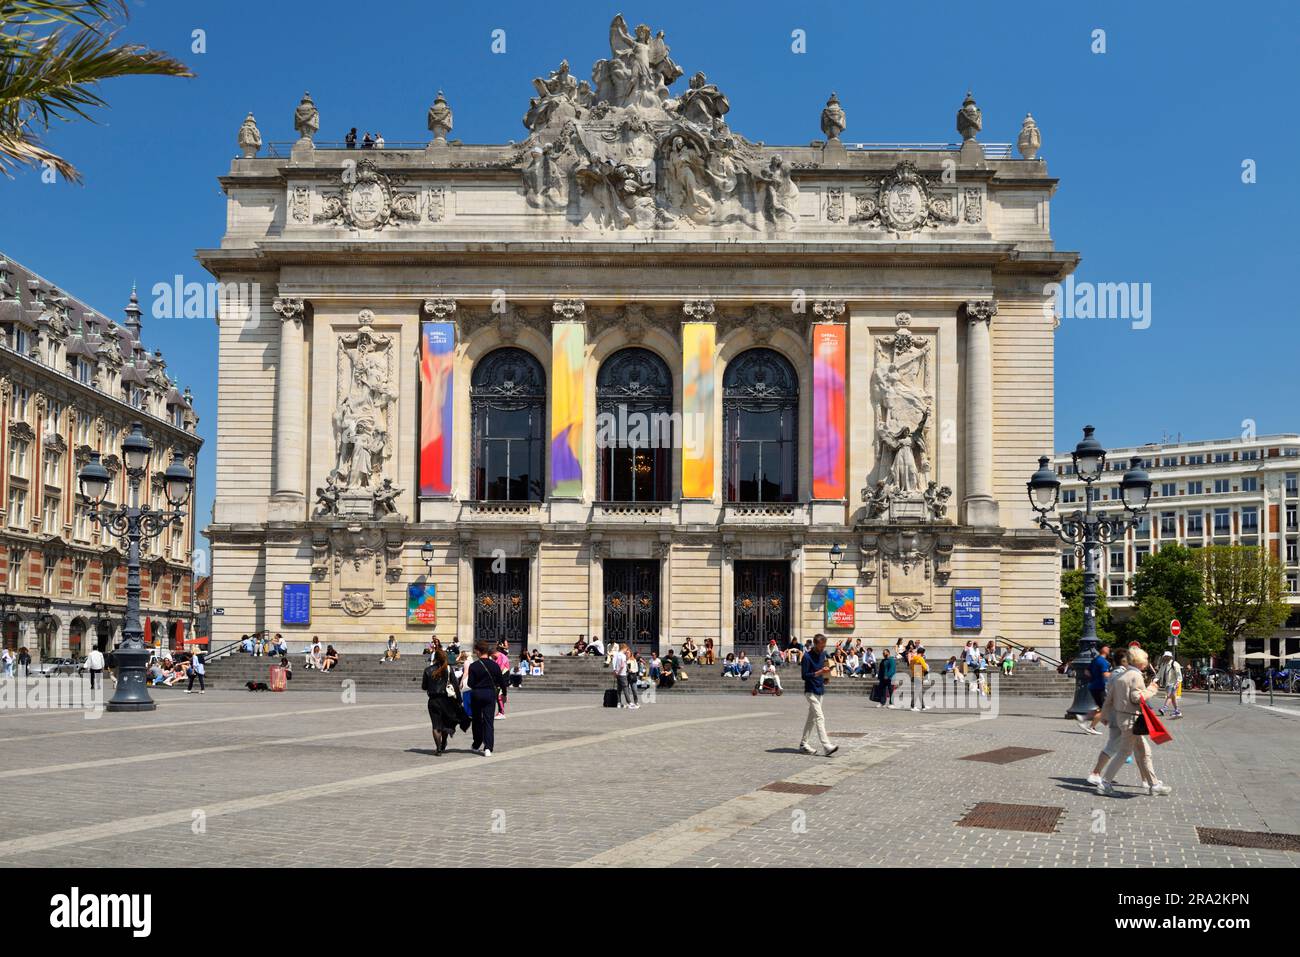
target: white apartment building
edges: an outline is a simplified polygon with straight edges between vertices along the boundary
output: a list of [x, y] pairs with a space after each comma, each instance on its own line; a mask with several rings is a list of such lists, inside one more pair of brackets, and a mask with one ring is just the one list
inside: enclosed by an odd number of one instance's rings
[[[1137, 529], [1127, 531], [1123, 539], [1112, 543], [1103, 555], [1101, 590], [1118, 621], [1132, 610], [1131, 579], [1143, 559], [1171, 541], [1193, 548], [1219, 544], [1262, 546], [1283, 563], [1292, 615], [1272, 638], [1241, 641], [1232, 651], [1237, 662], [1244, 653], [1261, 651], [1286, 657], [1300, 654], [1300, 434], [1288, 433], [1253, 437], [1151, 444], [1108, 450], [1106, 473], [1093, 489], [1094, 501], [1103, 508], [1121, 509], [1119, 482], [1132, 456], [1140, 456], [1153, 481], [1151, 504]], [[1060, 508], [1064, 512], [1084, 505], [1085, 485], [1074, 475], [1070, 453], [1057, 453], [1054, 464], [1062, 481]], [[1080, 560], [1072, 548], [1062, 551], [1062, 570], [1077, 568]]]

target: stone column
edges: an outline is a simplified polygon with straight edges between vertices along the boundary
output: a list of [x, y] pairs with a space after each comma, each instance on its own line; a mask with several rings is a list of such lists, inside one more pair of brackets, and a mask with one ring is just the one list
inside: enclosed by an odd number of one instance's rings
[[965, 493], [963, 501], [964, 524], [981, 527], [997, 527], [999, 523], [999, 508], [993, 493], [993, 422], [991, 321], [997, 312], [996, 303], [991, 300], [973, 300], [965, 303], [963, 310], [967, 323], [966, 335], [965, 370]]
[[304, 477], [305, 473], [306, 405], [304, 369], [305, 353], [304, 323], [305, 304], [301, 298], [277, 298], [273, 304], [274, 311], [282, 318], [276, 392], [275, 457], [275, 473], [269, 517], [273, 520], [302, 520], [305, 501]]

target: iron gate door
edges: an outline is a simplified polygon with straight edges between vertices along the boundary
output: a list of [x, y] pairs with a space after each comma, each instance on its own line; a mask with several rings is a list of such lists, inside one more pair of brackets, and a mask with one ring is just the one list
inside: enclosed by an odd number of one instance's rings
[[775, 639], [780, 647], [784, 647], [790, 632], [789, 604], [790, 570], [788, 563], [779, 561], [735, 561], [734, 566], [734, 639], [737, 650], [744, 649], [749, 654], [765, 649], [769, 639]]
[[657, 653], [659, 649], [660, 563], [654, 560], [609, 560], [603, 560], [604, 600], [604, 637], [606, 642], [614, 641], [627, 644], [633, 649], [643, 654]]
[[476, 558], [474, 564], [474, 638], [494, 644], [504, 640], [510, 642], [512, 659], [527, 646], [529, 611], [529, 559], [504, 559], [504, 568], [496, 572], [493, 567], [497, 560], [492, 558]]

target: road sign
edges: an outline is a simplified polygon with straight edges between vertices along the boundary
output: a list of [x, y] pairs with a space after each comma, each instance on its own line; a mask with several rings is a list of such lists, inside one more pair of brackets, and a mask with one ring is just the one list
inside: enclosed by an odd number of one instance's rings
[[1179, 620], [1175, 619], [1170, 622], [1169, 630], [1172, 637], [1177, 638], [1181, 632], [1181, 625]]

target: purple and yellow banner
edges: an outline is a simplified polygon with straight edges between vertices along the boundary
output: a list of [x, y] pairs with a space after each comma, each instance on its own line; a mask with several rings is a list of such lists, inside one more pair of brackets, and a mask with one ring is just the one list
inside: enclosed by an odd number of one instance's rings
[[420, 371], [421, 397], [419, 483], [421, 496], [451, 496], [453, 416], [453, 393], [455, 327], [453, 323], [433, 322], [422, 324], [422, 338]]
[[710, 322], [687, 322], [682, 325], [683, 355], [683, 388], [682, 411], [683, 419], [682, 498], [709, 500], [713, 499], [715, 466], [714, 447], [716, 325]]
[[553, 325], [551, 436], [551, 496], [563, 498], [580, 498], [582, 494], [582, 458], [583, 454], [585, 323], [558, 322]]
[[842, 500], [846, 498], [846, 411], [845, 402], [846, 326], [831, 324], [814, 324], [812, 331], [813, 386], [813, 405], [812, 474], [813, 498], [819, 500]]

